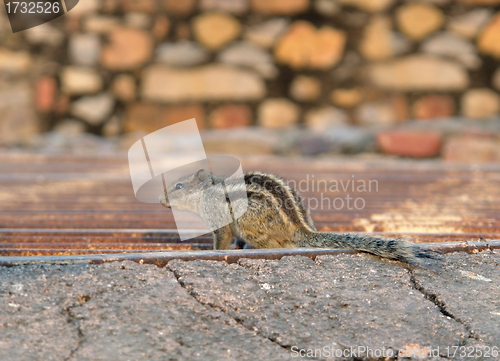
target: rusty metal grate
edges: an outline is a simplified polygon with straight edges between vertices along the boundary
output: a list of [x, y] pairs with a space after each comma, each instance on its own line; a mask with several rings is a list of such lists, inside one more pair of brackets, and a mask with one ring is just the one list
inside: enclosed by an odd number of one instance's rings
[[[82, 158], [56, 156], [1, 155], [0, 160], [0, 256], [35, 256], [86, 255], [211, 249], [211, 237], [207, 235], [187, 242], [179, 242], [172, 214], [159, 205], [143, 204], [135, 199], [130, 181], [127, 160], [123, 158]], [[301, 193], [308, 199], [330, 198], [364, 198], [364, 209], [336, 209], [332, 206], [311, 210], [312, 216], [319, 230], [338, 232], [371, 232], [387, 236], [411, 236], [419, 243], [488, 240], [500, 239], [500, 172], [500, 165], [492, 164], [481, 165], [447, 164], [432, 161], [368, 160], [340, 158], [336, 160], [310, 160], [267, 158], [243, 158], [242, 163], [244, 171], [253, 170], [269, 171], [280, 175], [307, 189]], [[366, 192], [354, 191], [350, 188], [333, 191], [324, 188], [325, 182], [343, 181], [344, 187], [349, 180], [364, 181], [377, 181], [378, 191]], [[322, 187], [320, 191], [311, 187], [313, 183]]]

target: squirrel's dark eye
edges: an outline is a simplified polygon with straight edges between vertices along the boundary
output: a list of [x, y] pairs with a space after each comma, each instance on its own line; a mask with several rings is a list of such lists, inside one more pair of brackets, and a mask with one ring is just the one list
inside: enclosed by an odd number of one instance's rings
[[177, 190], [179, 190], [183, 188], [183, 184], [179, 183], [178, 183], [175, 188]]

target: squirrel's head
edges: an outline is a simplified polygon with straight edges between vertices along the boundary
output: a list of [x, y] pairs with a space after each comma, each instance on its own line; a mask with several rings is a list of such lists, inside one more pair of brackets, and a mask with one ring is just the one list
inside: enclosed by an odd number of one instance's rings
[[198, 171], [192, 174], [185, 176], [168, 186], [166, 190], [159, 198], [160, 203], [167, 208], [171, 208], [172, 206], [179, 207], [183, 202], [183, 201], [192, 199], [192, 195], [206, 189], [212, 185], [212, 180], [204, 169], [199, 169]]

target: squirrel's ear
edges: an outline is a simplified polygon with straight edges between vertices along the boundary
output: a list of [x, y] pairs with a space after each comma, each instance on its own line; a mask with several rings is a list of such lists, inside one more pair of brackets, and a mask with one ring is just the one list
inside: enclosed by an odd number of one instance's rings
[[195, 174], [195, 175], [200, 181], [204, 181], [207, 180], [208, 177], [206, 171], [203, 169], [199, 169]]

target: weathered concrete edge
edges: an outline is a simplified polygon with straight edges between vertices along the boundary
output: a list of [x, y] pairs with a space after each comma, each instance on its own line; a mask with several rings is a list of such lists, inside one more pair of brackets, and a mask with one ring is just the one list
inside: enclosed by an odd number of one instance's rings
[[[318, 256], [354, 253], [359, 252], [354, 250], [303, 248], [305, 249], [261, 249], [239, 250], [209, 251], [179, 251], [136, 253], [106, 254], [98, 255], [75, 255], [53, 256], [19, 257], [0, 257], [0, 266], [4, 266], [9, 267], [23, 265], [44, 264], [60, 264], [58, 265], [81, 263], [99, 264], [109, 262], [129, 260], [142, 264], [154, 264], [159, 267], [163, 267], [171, 260], [178, 259], [186, 261], [201, 260], [205, 260], [224, 261], [228, 263], [234, 263], [242, 258], [278, 260], [286, 256], [304, 256], [314, 259]], [[461, 252], [476, 253], [487, 250], [500, 249], [500, 240], [491, 240], [489, 241], [459, 242], [451, 242], [416, 244], [414, 245], [423, 250], [431, 250], [443, 253]]]

